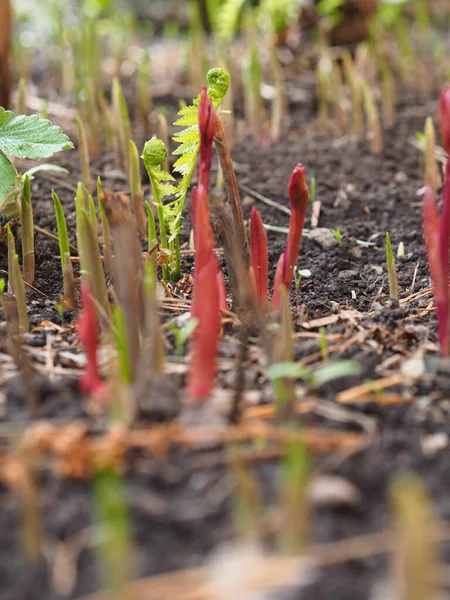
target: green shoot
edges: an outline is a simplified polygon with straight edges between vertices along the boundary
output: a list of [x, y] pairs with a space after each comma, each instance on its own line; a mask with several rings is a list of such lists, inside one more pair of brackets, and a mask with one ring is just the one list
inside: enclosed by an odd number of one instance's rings
[[8, 223], [6, 228], [7, 234], [7, 238], [8, 260], [8, 292], [14, 294], [15, 292], [14, 288], [13, 267], [13, 256], [16, 252], [14, 236], [12, 232], [9, 224]]
[[85, 128], [81, 118], [78, 114], [76, 117], [76, 121], [78, 136], [78, 146], [80, 162], [82, 182], [87, 194], [91, 194], [91, 178], [90, 167], [89, 152]]
[[378, 109], [373, 97], [372, 92], [368, 84], [365, 80], [362, 80], [362, 86], [365, 111], [368, 125], [370, 132], [370, 138], [372, 151], [376, 154], [380, 154], [383, 149], [383, 143], [380, 122]]
[[320, 339], [320, 351], [322, 359], [325, 363], [328, 359], [329, 353], [328, 347], [328, 343], [326, 333], [326, 331], [324, 327], [320, 327], [319, 331]]
[[436, 135], [433, 121], [431, 117], [427, 117], [425, 124], [424, 134], [425, 154], [425, 184], [428, 185], [436, 192], [438, 188], [438, 174], [436, 156]]
[[[167, 119], [164, 113], [160, 111], [158, 114], [158, 129], [159, 137], [164, 143], [167, 149], [169, 149], [169, 139]], [[164, 171], [169, 171], [169, 161], [168, 155], [162, 167]]]
[[148, 133], [150, 126], [150, 117], [152, 109], [151, 80], [151, 65], [150, 54], [148, 50], [143, 50], [140, 61], [139, 60], [136, 82], [136, 90], [137, 104], [144, 127], [145, 133]]
[[119, 475], [111, 469], [105, 469], [97, 473], [94, 477], [94, 493], [97, 518], [97, 525], [99, 529], [99, 538], [101, 542], [99, 549], [105, 583], [116, 594], [115, 598], [120, 598], [124, 587], [131, 574], [131, 555], [130, 526], [127, 513], [125, 492], [122, 480]]
[[130, 124], [128, 110], [125, 98], [119, 81], [117, 77], [114, 77], [112, 84], [112, 97], [114, 116], [117, 127], [121, 156], [124, 168], [128, 170], [129, 162], [129, 140], [131, 137]]
[[95, 205], [92, 197], [90, 193], [88, 196], [88, 215], [92, 226], [95, 233], [97, 230], [97, 219]]
[[21, 203], [21, 222], [23, 269], [23, 280], [30, 285], [34, 285], [35, 269], [34, 232], [33, 213], [31, 201], [31, 193], [30, 180], [27, 174], [23, 183]]
[[[98, 312], [102, 308], [104, 311], [109, 312], [108, 300], [104, 272], [100, 253], [97, 241], [97, 235], [93, 227], [89, 217], [86, 211], [81, 211], [79, 217], [80, 232], [83, 245], [83, 252], [85, 252], [85, 258], [82, 262], [82, 266], [85, 270], [85, 275], [90, 281], [93, 298], [96, 299]], [[104, 316], [99, 312], [99, 318]]]
[[130, 384], [132, 377], [132, 370], [130, 362], [130, 357], [128, 349], [128, 342], [125, 319], [122, 307], [119, 305], [115, 305], [112, 310], [112, 318], [114, 329], [115, 342], [118, 354], [120, 379], [122, 383]]
[[152, 251], [157, 243], [155, 218], [150, 204], [146, 200], [145, 204], [147, 213], [147, 233], [148, 247], [148, 251]]
[[396, 267], [392, 247], [389, 233], [386, 231], [386, 240], [385, 244], [386, 254], [386, 262], [388, 275], [389, 285], [389, 290], [391, 299], [397, 301], [399, 300], [399, 296], [397, 278]]
[[51, 125], [49, 121], [41, 119], [36, 115], [27, 116], [21, 115], [16, 117], [13, 112], [0, 108], [0, 197], [9, 192], [16, 182], [16, 170], [6, 155], [11, 155], [22, 159], [27, 158], [36, 160], [48, 157], [61, 150], [73, 148], [72, 143], [59, 127]]
[[283, 527], [281, 533], [281, 545], [283, 550], [292, 554], [300, 553], [304, 546], [310, 527], [310, 511], [307, 496], [307, 489], [309, 470], [308, 456], [305, 444], [301, 440], [289, 441], [286, 456], [283, 462], [282, 478], [283, 477], [281, 500], [281, 505], [283, 513]]
[[339, 245], [342, 245], [342, 234], [340, 229], [331, 229], [331, 232], [335, 238]]
[[389, 127], [393, 125], [395, 121], [396, 103], [396, 98], [395, 81], [388, 62], [385, 58], [381, 63], [380, 67], [381, 69], [382, 97], [384, 122], [385, 126]]
[[173, 322], [169, 324], [170, 333], [171, 332], [175, 339], [175, 352], [178, 357], [182, 357], [185, 344], [195, 330], [198, 323], [198, 319], [192, 318], [187, 321], [181, 328], [175, 323]]
[[262, 108], [262, 100], [260, 91], [262, 79], [262, 70], [256, 43], [253, 39], [248, 52], [248, 57], [244, 67], [243, 77], [244, 81], [245, 97], [246, 117], [250, 127], [250, 131], [254, 140], [257, 141], [261, 138]]
[[14, 252], [12, 255], [11, 260], [12, 272], [9, 274], [12, 279], [12, 286], [16, 300], [19, 320], [19, 326], [22, 332], [29, 332], [29, 323], [26, 300], [25, 288], [20, 269], [18, 255]]
[[352, 108], [352, 126], [353, 134], [359, 138], [363, 133], [363, 98], [361, 84], [361, 79], [356, 69], [350, 52], [347, 49], [342, 55], [345, 78], [350, 89]]
[[109, 224], [105, 211], [103, 203], [103, 197], [104, 193], [100, 177], [97, 177], [97, 196], [98, 210], [102, 228], [103, 248], [103, 257], [105, 269], [110, 273], [112, 272], [112, 249], [111, 236]]
[[136, 222], [137, 229], [141, 238], [144, 238], [146, 234], [146, 220], [144, 208], [143, 194], [141, 180], [140, 164], [138, 151], [136, 145], [133, 140], [129, 140], [129, 178], [131, 194], [131, 203], [132, 209]]

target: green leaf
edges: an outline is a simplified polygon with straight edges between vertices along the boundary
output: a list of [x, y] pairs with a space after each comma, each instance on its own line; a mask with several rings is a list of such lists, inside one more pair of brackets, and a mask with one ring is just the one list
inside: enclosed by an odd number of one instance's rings
[[16, 171], [10, 160], [2, 153], [0, 151], [0, 197], [1, 197], [11, 190], [15, 184], [16, 180]]
[[51, 125], [50, 121], [43, 119], [36, 115], [27, 116], [25, 115], [15, 116], [13, 112], [0, 107], [0, 150], [6, 154], [15, 156], [19, 158], [39, 159], [52, 156], [56, 152], [66, 149], [73, 148], [73, 144], [60, 127]]
[[311, 382], [314, 387], [319, 387], [335, 379], [338, 379], [344, 377], [359, 375], [361, 372], [361, 365], [352, 360], [338, 360], [334, 362], [321, 367], [312, 373], [311, 378]]

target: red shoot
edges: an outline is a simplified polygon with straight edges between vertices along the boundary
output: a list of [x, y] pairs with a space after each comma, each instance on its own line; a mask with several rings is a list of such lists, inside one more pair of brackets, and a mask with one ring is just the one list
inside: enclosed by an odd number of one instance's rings
[[208, 191], [209, 185], [209, 175], [211, 166], [212, 154], [212, 148], [216, 129], [217, 117], [212, 102], [208, 96], [206, 87], [203, 87], [201, 94], [198, 115], [200, 138], [200, 166], [199, 181]]
[[274, 284], [272, 298], [272, 303], [271, 307], [272, 311], [280, 311], [280, 292], [279, 294], [280, 286], [284, 283], [283, 281], [285, 274], [287, 262], [286, 259], [286, 254], [282, 253], [279, 258], [276, 269], [274, 280]]
[[82, 295], [83, 311], [78, 319], [78, 333], [87, 355], [87, 366], [79, 381], [81, 390], [86, 393], [92, 396], [97, 396], [103, 393], [106, 386], [100, 377], [97, 362], [98, 330], [96, 312], [90, 291], [87, 286], [83, 286], [81, 291]]
[[256, 294], [263, 310], [267, 311], [268, 305], [267, 301], [268, 295], [268, 250], [267, 235], [259, 212], [254, 206], [251, 211], [250, 222], [250, 240], [251, 262], [254, 274]]
[[440, 245], [440, 235], [439, 218], [433, 189], [429, 186], [427, 186], [424, 199], [423, 210], [423, 219], [428, 261], [431, 277], [433, 284], [437, 311], [438, 325], [438, 332], [442, 356], [448, 356], [449, 352], [449, 334], [448, 329], [449, 317], [448, 313], [449, 303], [447, 275], [448, 271], [448, 258], [446, 254], [445, 259], [445, 265], [442, 264], [442, 257]]
[[219, 305], [220, 311], [227, 311], [228, 308], [227, 305], [226, 290], [224, 277], [222, 271], [218, 269], [217, 277], [217, 281], [219, 296]]
[[294, 268], [296, 264], [301, 243], [303, 229], [309, 198], [309, 194], [305, 179], [305, 168], [299, 163], [294, 169], [291, 175], [288, 187], [288, 194], [291, 205], [291, 212], [286, 250], [286, 268], [283, 280], [287, 289], [293, 280]]
[[210, 221], [209, 207], [206, 188], [201, 184], [197, 189], [195, 195], [195, 202], [193, 206], [195, 217], [195, 275], [198, 276], [204, 265], [208, 262], [214, 246], [214, 239]]
[[196, 243], [196, 221], [198, 201], [198, 189], [196, 186], [192, 189], [191, 202], [191, 216], [192, 228], [194, 239], [194, 247]]
[[443, 191], [443, 198], [440, 218], [439, 237], [440, 261], [444, 279], [448, 280], [448, 267], [450, 243], [450, 160], [447, 160], [445, 172], [445, 177]]
[[197, 315], [198, 323], [193, 341], [193, 352], [187, 387], [189, 397], [196, 403], [203, 403], [210, 397], [213, 387], [218, 343], [220, 334], [220, 315], [219, 306], [220, 298], [217, 280], [218, 266], [216, 258], [212, 253], [208, 262], [196, 277], [196, 297], [201, 299], [201, 312]]
[[450, 86], [446, 86], [440, 93], [439, 110], [439, 123], [440, 131], [442, 142], [447, 154], [450, 154]]

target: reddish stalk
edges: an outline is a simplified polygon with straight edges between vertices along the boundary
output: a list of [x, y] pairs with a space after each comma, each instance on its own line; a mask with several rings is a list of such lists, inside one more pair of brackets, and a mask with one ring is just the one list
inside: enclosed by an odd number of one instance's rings
[[280, 286], [284, 283], [284, 279], [285, 275], [287, 262], [285, 253], [282, 253], [279, 258], [277, 265], [274, 279], [274, 283], [272, 296], [272, 300], [271, 311], [279, 311], [281, 303], [280, 298]]
[[449, 316], [448, 312], [449, 308], [448, 281], [447, 283], [448, 265], [448, 256], [444, 255], [444, 262], [442, 262], [442, 248], [440, 242], [442, 223], [440, 228], [439, 217], [434, 193], [431, 187], [427, 186], [424, 199], [423, 210], [423, 219], [428, 261], [431, 277], [433, 283], [438, 322], [438, 333], [442, 356], [448, 356], [449, 352], [449, 337], [448, 330]]
[[96, 311], [90, 290], [87, 285], [83, 285], [81, 292], [82, 296], [83, 310], [78, 319], [78, 333], [87, 355], [87, 366], [79, 381], [80, 387], [82, 391], [91, 396], [99, 396], [105, 391], [105, 385], [100, 376], [98, 367], [97, 356], [97, 348], [99, 343], [98, 334], [98, 327]]
[[438, 114], [439, 122], [440, 132], [443, 145], [447, 153], [450, 154], [450, 86], [446, 86], [440, 93], [439, 106], [439, 116]]
[[291, 205], [291, 213], [289, 225], [289, 230], [286, 248], [286, 268], [283, 281], [287, 289], [293, 280], [294, 268], [296, 264], [301, 243], [304, 224], [309, 198], [309, 194], [305, 179], [305, 168], [299, 163], [294, 169], [291, 175], [288, 187], [288, 194]]
[[220, 298], [218, 282], [218, 265], [216, 257], [211, 253], [209, 261], [196, 277], [196, 298], [201, 298], [201, 311], [198, 315], [198, 323], [193, 343], [192, 359], [187, 388], [190, 399], [195, 403], [203, 403], [210, 397], [213, 387], [218, 343], [220, 334], [220, 315], [219, 306]]
[[254, 276], [256, 292], [257, 297], [263, 310], [267, 312], [268, 304], [268, 250], [267, 235], [259, 212], [254, 206], [251, 211], [250, 222], [250, 242], [251, 264]]

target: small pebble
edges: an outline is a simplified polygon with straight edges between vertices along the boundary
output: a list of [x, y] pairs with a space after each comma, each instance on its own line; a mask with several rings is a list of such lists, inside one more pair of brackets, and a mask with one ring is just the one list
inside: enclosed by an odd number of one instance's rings
[[408, 176], [402, 171], [400, 171], [396, 173], [394, 177], [395, 182], [399, 184], [405, 184], [408, 180]]

